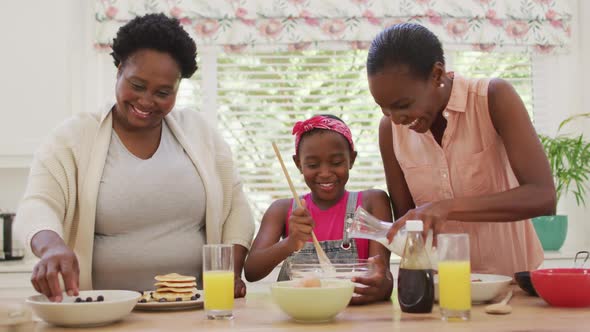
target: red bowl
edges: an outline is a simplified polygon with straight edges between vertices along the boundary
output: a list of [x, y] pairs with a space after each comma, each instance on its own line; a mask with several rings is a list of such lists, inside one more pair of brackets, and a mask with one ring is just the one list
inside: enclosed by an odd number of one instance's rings
[[556, 268], [554, 269], [544, 269], [536, 270], [531, 272], [531, 278], [533, 285], [539, 296], [552, 306], [565, 307], [585, 307], [590, 306], [590, 269], [574, 268]]

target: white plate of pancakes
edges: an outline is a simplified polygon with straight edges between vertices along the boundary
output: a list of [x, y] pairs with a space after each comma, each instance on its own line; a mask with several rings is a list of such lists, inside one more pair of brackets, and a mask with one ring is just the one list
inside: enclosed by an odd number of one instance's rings
[[156, 276], [155, 290], [144, 291], [134, 308], [136, 310], [149, 310], [153, 311], [170, 310], [199, 309], [203, 307], [203, 296], [202, 291], [196, 289], [196, 280], [194, 276], [186, 276], [174, 273]]

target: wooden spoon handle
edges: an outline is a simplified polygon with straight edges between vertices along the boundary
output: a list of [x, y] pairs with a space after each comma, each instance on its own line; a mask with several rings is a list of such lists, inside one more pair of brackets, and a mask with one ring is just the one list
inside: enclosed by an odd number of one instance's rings
[[323, 249], [321, 247], [314, 232], [312, 230], [312, 237], [314, 246], [318, 255], [318, 259], [321, 264], [326, 264], [330, 265], [330, 261]]
[[502, 305], [507, 305], [510, 300], [513, 294], [513, 292], [514, 291], [510, 290], [503, 300], [501, 302]]
[[[280, 164], [291, 191], [294, 199], [298, 207], [302, 207], [302, 204], [289, 175], [277, 146], [273, 141], [272, 146], [275, 153]], [[331, 264], [329, 259], [324, 251], [321, 247], [312, 229], [312, 235], [313, 243], [317, 253], [320, 264], [331, 267]]]
[[301, 201], [297, 193], [289, 175], [288, 170], [287, 170], [277, 146], [274, 142], [272, 142], [272, 146], [281, 166], [283, 172], [287, 181], [293, 197], [296, 202], [298, 207], [301, 207], [302, 205]]

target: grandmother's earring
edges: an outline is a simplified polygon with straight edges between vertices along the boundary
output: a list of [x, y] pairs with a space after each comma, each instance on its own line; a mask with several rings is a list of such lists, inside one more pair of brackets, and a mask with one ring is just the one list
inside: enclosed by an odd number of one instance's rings
[[445, 85], [445, 84], [441, 82], [439, 85], [439, 88], [443, 88]]

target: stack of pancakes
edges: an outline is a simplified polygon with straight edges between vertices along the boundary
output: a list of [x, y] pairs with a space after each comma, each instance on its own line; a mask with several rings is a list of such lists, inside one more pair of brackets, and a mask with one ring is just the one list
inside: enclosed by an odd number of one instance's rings
[[194, 300], [197, 298], [196, 279], [194, 276], [186, 276], [175, 273], [171, 273], [169, 274], [155, 276], [156, 284], [155, 282], [156, 289], [152, 294], [152, 298], [157, 301], [183, 301]]

